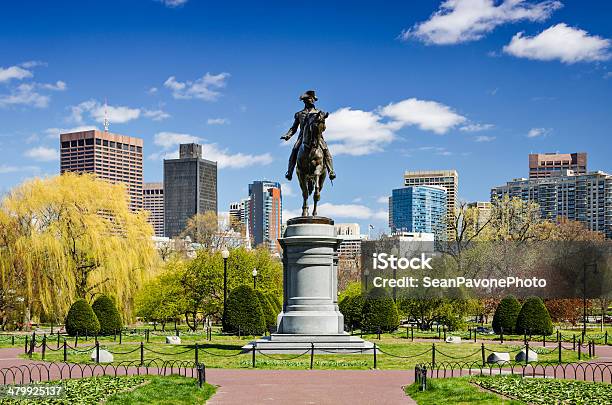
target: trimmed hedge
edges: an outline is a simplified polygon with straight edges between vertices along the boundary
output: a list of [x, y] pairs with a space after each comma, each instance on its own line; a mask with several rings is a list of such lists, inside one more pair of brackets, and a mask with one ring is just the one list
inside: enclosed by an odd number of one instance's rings
[[366, 331], [376, 331], [380, 328], [380, 332], [391, 332], [397, 329], [399, 325], [399, 314], [396, 305], [391, 296], [382, 288], [372, 288], [368, 293], [363, 304], [362, 311], [362, 329]]
[[260, 291], [256, 291], [257, 296], [264, 315], [266, 326], [266, 330], [275, 329], [276, 323], [276, 315], [277, 315], [276, 311], [273, 307], [268, 297], [264, 293]]
[[120, 314], [111, 299], [105, 295], [101, 295], [93, 302], [92, 308], [100, 324], [100, 328], [99, 335], [110, 335], [123, 328], [123, 326]]
[[547, 309], [542, 300], [538, 297], [531, 297], [526, 300], [523, 305], [517, 319], [516, 329], [519, 334], [526, 333], [532, 335], [551, 335], [553, 332], [553, 327], [551, 318]]
[[248, 335], [258, 335], [263, 334], [266, 329], [266, 321], [263, 310], [256, 293], [251, 286], [242, 285], [231, 291], [227, 301], [226, 316], [226, 324], [224, 327], [226, 331]]
[[87, 301], [83, 299], [76, 300], [70, 308], [66, 317], [65, 324], [66, 332], [71, 336], [75, 336], [76, 334], [83, 335], [87, 334], [91, 336], [98, 334], [100, 329], [100, 324], [92, 308]]
[[517, 319], [521, 310], [521, 305], [517, 299], [512, 295], [508, 295], [500, 301], [496, 308], [493, 318], [492, 325], [493, 329], [496, 334], [501, 334], [502, 328], [503, 328], [504, 333], [509, 334], [513, 333], [516, 328]]
[[362, 311], [364, 303], [364, 298], [362, 294], [353, 296], [347, 295], [339, 302], [339, 308], [340, 312], [344, 315], [344, 323], [351, 329], [357, 329], [361, 327], [362, 321]]

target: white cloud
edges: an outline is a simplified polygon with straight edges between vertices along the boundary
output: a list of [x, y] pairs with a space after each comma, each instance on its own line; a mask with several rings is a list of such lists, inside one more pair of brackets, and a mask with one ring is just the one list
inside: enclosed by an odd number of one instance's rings
[[389, 202], [389, 196], [382, 196], [377, 199], [378, 204], [379, 203], [384, 204], [388, 204]]
[[258, 155], [239, 153], [230, 153], [228, 149], [220, 148], [216, 143], [202, 143], [203, 139], [199, 137], [188, 134], [169, 132], [161, 132], [154, 135], [154, 144], [162, 147], [161, 151], [154, 153], [149, 156], [150, 159], [167, 159], [179, 157], [176, 150], [181, 143], [200, 143], [202, 146], [202, 152], [203, 158], [209, 160], [217, 162], [219, 168], [242, 168], [252, 166], [270, 164], [273, 160], [272, 156], [268, 153]]
[[383, 151], [385, 145], [389, 143], [395, 139], [394, 131], [398, 126], [381, 122], [382, 117], [374, 112], [358, 110], [353, 110], [350, 108], [342, 108], [330, 114], [326, 122], [326, 131], [324, 135], [327, 141], [330, 142], [330, 148], [335, 155], [346, 154], [357, 156]]
[[318, 206], [318, 214], [324, 216], [336, 218], [352, 218], [361, 220], [370, 219], [381, 219], [385, 220], [388, 219], [388, 213], [383, 210], [373, 210], [366, 206], [358, 204], [341, 204], [323, 203]]
[[148, 94], [153, 95], [157, 93], [158, 92], [158, 88], [156, 87], [152, 87], [147, 90], [147, 92]]
[[3, 82], [15, 79], [20, 80], [34, 76], [30, 71], [18, 66], [11, 66], [7, 68], [0, 67], [0, 82]]
[[281, 182], [281, 188], [282, 194], [284, 197], [288, 197], [295, 196], [295, 194], [291, 185], [287, 182], [283, 182], [282, 184]]
[[143, 115], [148, 118], [150, 118], [154, 121], [160, 121], [171, 117], [171, 115], [162, 110], [158, 109], [159, 110], [145, 110], [147, 109], [143, 110]]
[[54, 161], [59, 159], [59, 153], [57, 149], [48, 147], [41, 146], [29, 149], [25, 152], [25, 156], [32, 158], [39, 161]]
[[221, 93], [218, 90], [225, 87], [227, 79], [230, 77], [230, 74], [225, 72], [214, 75], [207, 72], [204, 76], [194, 81], [180, 82], [176, 80], [175, 76], [171, 76], [164, 82], [164, 86], [172, 91], [172, 94], [175, 99], [190, 99], [194, 98], [209, 101], [213, 101], [217, 100]]
[[301, 216], [301, 209], [291, 209], [287, 208], [285, 204], [283, 204], [282, 216], [283, 222], [286, 222], [287, 220], [292, 218]]
[[551, 129], [545, 128], [531, 128], [528, 132], [527, 137], [532, 138], [548, 135], [551, 131]]
[[417, 39], [427, 44], [446, 45], [479, 40], [498, 26], [523, 20], [532, 21], [544, 21], [556, 10], [562, 7], [562, 2], [549, 0], [533, 3], [522, 0], [505, 0], [501, 2], [490, 0], [447, 0], [442, 3], [437, 11], [433, 13], [429, 19], [423, 22], [415, 24], [412, 28], [403, 31], [399, 37], [404, 40]]
[[326, 122], [325, 138], [329, 141], [330, 148], [335, 155], [346, 154], [356, 156], [364, 155], [382, 151], [384, 147], [396, 139], [396, 132], [406, 126], [416, 126], [422, 130], [431, 131], [438, 134], [443, 134], [460, 124], [466, 121], [466, 118], [453, 111], [450, 107], [437, 102], [411, 98], [395, 103], [391, 103], [386, 106], [372, 111], [354, 110], [349, 107], [342, 108], [330, 114]]
[[60, 134], [62, 133], [83, 132], [81, 131], [97, 130], [97, 127], [89, 125], [82, 125], [84, 126], [79, 126], [71, 128], [48, 128], [44, 130], [44, 132], [48, 138], [54, 138], [58, 139]]
[[466, 121], [466, 118], [456, 113], [449, 107], [440, 103], [433, 101], [420, 100], [415, 98], [411, 98], [397, 103], [392, 103], [388, 105], [381, 110], [381, 114], [391, 118], [403, 125], [415, 125], [424, 130], [429, 130], [439, 134], [443, 134], [453, 127]]
[[63, 91], [67, 89], [67, 86], [65, 82], [61, 81], [58, 81], [54, 84], [40, 84], [40, 87], [48, 90], [57, 91]]
[[23, 172], [37, 172], [41, 169], [37, 166], [18, 166], [2, 164], [1, 166], [0, 164], [0, 174], [18, 173]]
[[467, 132], [478, 132], [492, 129], [495, 126], [492, 124], [488, 124], [473, 123], [462, 126], [460, 129], [459, 127], [460, 131]]
[[188, 2], [188, 0], [155, 0], [160, 2], [163, 4], [167, 7], [172, 8], [174, 8], [182, 6]]
[[571, 64], [578, 62], [589, 62], [606, 60], [610, 59], [612, 55], [610, 51], [612, 44], [610, 40], [598, 36], [590, 35], [586, 31], [571, 27], [564, 23], [560, 23], [549, 28], [537, 35], [530, 37], [521, 32], [515, 34], [510, 43], [503, 48], [506, 53], [518, 57], [544, 61], [559, 60], [564, 63]]
[[210, 125], [225, 125], [230, 123], [230, 120], [226, 118], [210, 118], [207, 120], [207, 124]]
[[152, 120], [157, 121], [169, 118], [169, 114], [159, 109], [155, 110], [150, 110], [142, 108], [137, 108], [125, 106], [121, 106], [105, 105], [94, 99], [90, 99], [79, 104], [71, 107], [71, 113], [70, 120], [76, 123], [82, 123], [84, 114], [88, 114], [90, 118], [99, 123], [103, 123], [106, 116], [111, 124], [119, 124], [128, 122], [140, 118], [141, 115]]
[[11, 90], [10, 94], [0, 94], [0, 107], [6, 107], [20, 105], [28, 106], [38, 108], [46, 108], [48, 105], [50, 100], [49, 96], [41, 94], [36, 90], [35, 84], [28, 83], [24, 83]]
[[481, 135], [474, 137], [474, 141], [477, 142], [490, 142], [496, 139], [496, 137], [492, 136]]

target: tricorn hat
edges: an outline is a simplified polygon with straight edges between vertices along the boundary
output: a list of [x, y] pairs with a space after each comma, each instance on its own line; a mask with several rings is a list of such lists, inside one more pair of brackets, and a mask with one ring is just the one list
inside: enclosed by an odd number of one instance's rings
[[315, 94], [315, 91], [313, 90], [309, 90], [300, 96], [300, 100], [304, 100], [305, 98], [312, 97], [316, 102], [318, 99]]

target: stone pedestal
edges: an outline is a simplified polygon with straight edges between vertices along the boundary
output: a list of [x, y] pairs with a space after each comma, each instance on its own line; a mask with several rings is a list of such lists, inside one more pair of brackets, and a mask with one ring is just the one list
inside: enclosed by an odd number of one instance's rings
[[[316, 349], [342, 352], [369, 351], [374, 345], [344, 331], [344, 320], [337, 303], [337, 268], [336, 251], [341, 240], [336, 236], [332, 220], [324, 217], [299, 217], [288, 220], [284, 237], [279, 240], [283, 250], [283, 285], [284, 295], [283, 310], [277, 317], [277, 333], [254, 342], [258, 348], [266, 351], [271, 350], [278, 352], [295, 352], [311, 348], [313, 343]], [[243, 348], [248, 349], [252, 348], [252, 343]]]

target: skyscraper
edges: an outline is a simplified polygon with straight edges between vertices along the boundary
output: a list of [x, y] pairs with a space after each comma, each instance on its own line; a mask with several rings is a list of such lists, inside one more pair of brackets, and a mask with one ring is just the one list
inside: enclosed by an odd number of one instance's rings
[[456, 198], [458, 190], [458, 173], [454, 170], [433, 170], [429, 171], [406, 171], [404, 175], [404, 186], [408, 187], [413, 186], [428, 185], [444, 187], [447, 193], [446, 196], [446, 204], [447, 202], [446, 213], [447, 217], [446, 224], [448, 237], [452, 239], [454, 230], [451, 224], [456, 210]]
[[281, 237], [282, 213], [282, 199], [280, 183], [267, 181], [255, 181], [249, 185], [248, 220], [248, 227], [249, 234], [253, 240], [255, 246], [263, 244], [273, 253], [280, 253], [280, 246], [277, 239]]
[[420, 186], [411, 186], [393, 190], [390, 199], [389, 224], [392, 232], [411, 232], [434, 233], [436, 241], [446, 240], [446, 226], [447, 192], [443, 186], [422, 185]]
[[491, 191], [491, 201], [494, 203], [505, 196], [534, 202], [539, 205], [541, 217], [555, 221], [560, 217], [582, 222], [588, 229], [601, 232], [608, 238], [612, 238], [612, 175], [600, 171], [583, 174], [577, 174], [570, 170], [564, 169], [553, 173], [548, 177], [527, 179], [521, 178], [508, 182], [502, 186], [494, 187]]
[[549, 177], [554, 174], [567, 169], [572, 170], [576, 175], [585, 174], [587, 173], [587, 153], [582, 152], [582, 153], [561, 154], [557, 153], [529, 154], [529, 178], [540, 178]]
[[110, 133], [106, 131], [89, 130], [84, 131], [60, 134], [60, 173], [69, 172], [93, 173], [100, 178], [115, 183], [125, 183], [129, 197], [129, 206], [132, 211], [141, 210], [143, 206], [143, 139]]
[[149, 212], [149, 223], [154, 227], [155, 236], [162, 237], [164, 236], [164, 193], [163, 183], [159, 182], [143, 183], [143, 209]]
[[184, 231], [187, 221], [194, 215], [211, 211], [217, 214], [217, 163], [202, 158], [202, 145], [192, 144], [181, 144], [179, 148], [179, 159], [164, 159], [164, 224], [165, 236], [172, 238], [178, 236]]

